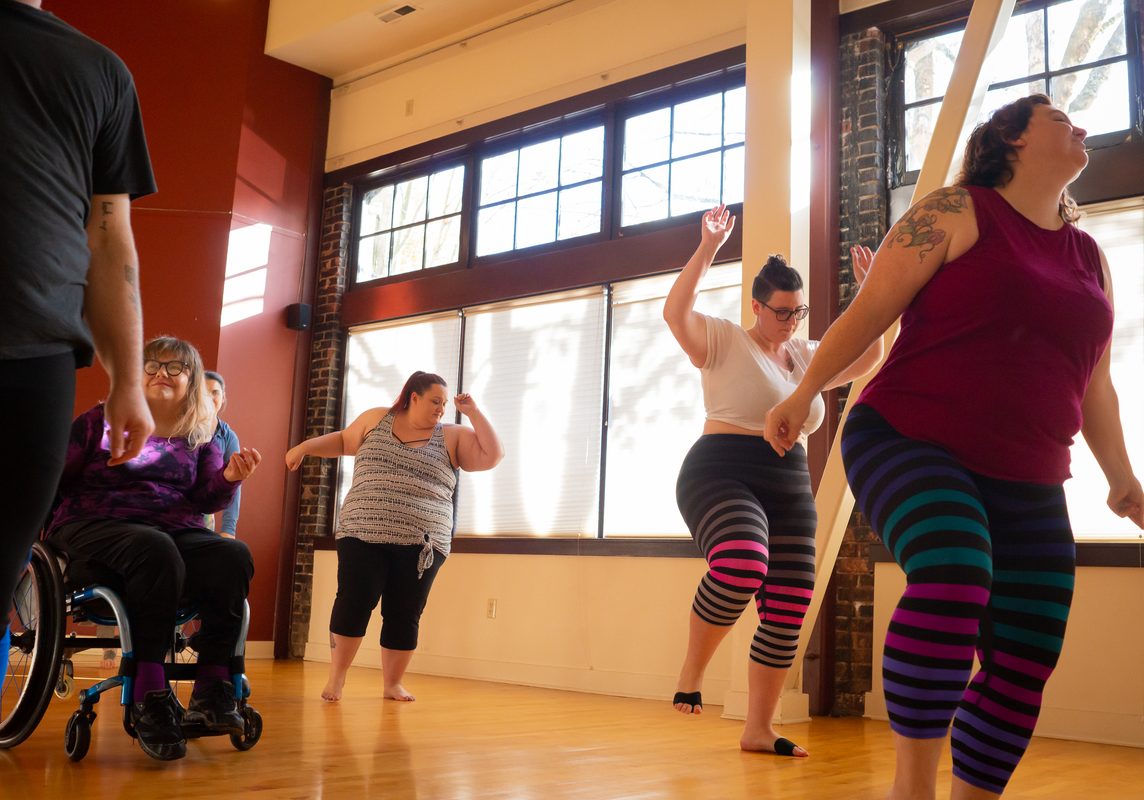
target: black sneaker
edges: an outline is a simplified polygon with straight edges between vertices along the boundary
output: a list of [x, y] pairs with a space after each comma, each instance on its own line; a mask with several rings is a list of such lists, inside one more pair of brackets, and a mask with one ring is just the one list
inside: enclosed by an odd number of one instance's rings
[[168, 690], [146, 692], [143, 702], [132, 704], [135, 734], [143, 751], [152, 758], [163, 761], [176, 760], [184, 757], [186, 753], [186, 744], [175, 709], [173, 693]]
[[230, 681], [216, 680], [194, 690], [183, 721], [185, 725], [200, 725], [213, 732], [227, 732], [240, 734], [244, 732], [245, 727], [243, 718], [237, 708], [234, 686]]

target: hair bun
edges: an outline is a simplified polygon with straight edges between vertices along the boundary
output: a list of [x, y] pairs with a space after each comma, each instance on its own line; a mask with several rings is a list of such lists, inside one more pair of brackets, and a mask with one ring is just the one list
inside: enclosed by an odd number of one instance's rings
[[769, 268], [776, 267], [789, 268], [785, 257], [781, 254], [773, 254], [768, 257], [765, 267]]

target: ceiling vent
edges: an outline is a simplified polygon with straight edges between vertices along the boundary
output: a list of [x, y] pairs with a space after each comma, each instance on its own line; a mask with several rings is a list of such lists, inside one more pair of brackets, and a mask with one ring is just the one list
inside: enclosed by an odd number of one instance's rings
[[383, 23], [393, 23], [409, 15], [418, 10], [417, 8], [411, 5], [402, 5], [393, 7], [377, 12], [375, 16]]

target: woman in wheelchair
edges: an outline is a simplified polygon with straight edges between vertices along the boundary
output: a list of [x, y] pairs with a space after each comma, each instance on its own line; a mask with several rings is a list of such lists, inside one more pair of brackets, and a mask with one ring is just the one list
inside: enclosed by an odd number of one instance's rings
[[193, 344], [164, 336], [147, 342], [144, 349], [144, 391], [156, 428], [136, 459], [109, 468], [109, 449], [102, 405], [81, 414], [73, 424], [57, 505], [48, 525], [48, 537], [78, 571], [113, 573], [119, 580], [134, 647], [135, 671], [131, 713], [137, 738], [144, 752], [160, 761], [181, 758], [186, 752], [185, 740], [163, 664], [178, 606], [185, 601], [196, 605], [202, 624], [195, 643], [199, 656], [195, 684], [183, 722], [215, 731], [242, 732], [243, 720], [238, 712], [229, 667], [241, 629], [245, 601], [253, 573], [252, 557], [244, 542], [222, 537], [203, 527], [203, 515], [226, 508], [241, 481], [251, 475], [262, 458], [256, 450], [244, 448], [224, 464], [217, 444], [212, 444], [216, 414], [204, 387], [202, 359]]

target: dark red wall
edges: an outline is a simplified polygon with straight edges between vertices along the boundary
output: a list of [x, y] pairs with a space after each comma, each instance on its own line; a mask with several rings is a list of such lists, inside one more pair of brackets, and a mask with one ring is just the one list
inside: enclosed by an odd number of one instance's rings
[[[320, 192], [330, 85], [329, 80], [263, 55], [268, 0], [230, 0], [224, 3], [195, 0], [170, 0], [159, 5], [142, 0], [96, 3], [85, 0], [44, 0], [44, 8], [116, 51], [135, 76], [159, 192], [133, 205], [133, 224], [140, 257], [145, 336], [169, 333], [195, 342], [209, 367], [217, 367], [227, 379], [229, 406], [223, 414], [247, 446], [257, 447], [265, 458], [258, 472], [245, 484], [238, 533], [254, 552], [256, 573], [251, 595], [253, 642], [273, 639], [280, 549], [293, 541], [292, 515], [284, 513], [287, 479], [283, 465], [294, 409], [296, 367], [308, 358], [308, 336], [286, 329], [284, 307], [307, 299]], [[254, 224], [271, 226], [260, 312], [220, 329], [230, 231]], [[76, 403], [77, 413], [103, 398], [108, 384], [99, 368], [81, 371]]]

